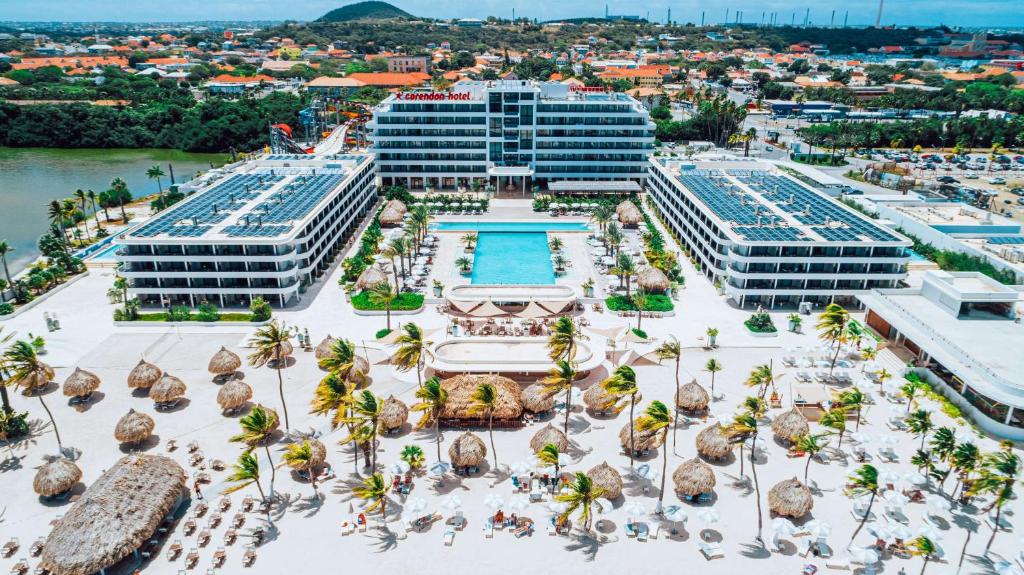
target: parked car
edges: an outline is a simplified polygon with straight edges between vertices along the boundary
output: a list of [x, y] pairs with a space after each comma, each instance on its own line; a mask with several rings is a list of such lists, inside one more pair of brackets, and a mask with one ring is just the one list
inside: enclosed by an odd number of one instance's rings
[[966, 179], [978, 179], [979, 177], [977, 173], [973, 172], [967, 172], [962, 176]]
[[957, 179], [951, 176], [947, 176], [943, 175], [945, 176], [939, 176], [936, 180], [942, 183], [958, 183]]
[[992, 178], [987, 178], [987, 182], [993, 185], [1004, 185], [1006, 184], [1006, 180], [1004, 178], [1000, 177], [994, 177]]

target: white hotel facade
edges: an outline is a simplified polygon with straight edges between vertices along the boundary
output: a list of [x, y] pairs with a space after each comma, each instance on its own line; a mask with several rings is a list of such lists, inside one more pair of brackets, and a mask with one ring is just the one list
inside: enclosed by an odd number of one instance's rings
[[530, 191], [535, 185], [543, 188], [547, 182], [562, 180], [597, 181], [633, 181], [641, 185], [647, 176], [647, 161], [654, 148], [655, 125], [640, 102], [625, 94], [552, 82], [504, 80], [460, 82], [444, 92], [414, 91], [393, 94], [376, 107], [368, 127], [382, 185], [405, 185], [408, 189], [455, 188], [475, 183], [495, 185], [498, 189]]

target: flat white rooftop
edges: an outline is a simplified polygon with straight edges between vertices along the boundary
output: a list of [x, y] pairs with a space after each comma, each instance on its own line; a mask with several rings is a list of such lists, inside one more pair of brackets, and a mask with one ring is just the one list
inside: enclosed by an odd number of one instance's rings
[[[552, 366], [547, 345], [547, 338], [509, 337], [470, 337], [449, 339], [435, 344], [432, 350], [433, 359], [428, 360], [428, 366], [437, 371], [449, 373], [546, 373]], [[587, 342], [579, 342], [576, 358], [578, 372], [586, 372], [598, 367], [604, 360], [603, 354], [595, 352]]]

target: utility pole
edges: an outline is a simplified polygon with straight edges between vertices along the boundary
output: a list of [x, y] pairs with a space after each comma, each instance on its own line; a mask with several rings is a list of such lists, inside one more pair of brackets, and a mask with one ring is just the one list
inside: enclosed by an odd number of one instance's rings
[[848, 9], [845, 13], [844, 17], [843, 26], [844, 30], [847, 26], [848, 20]]
[[701, 27], [704, 27], [705, 21], [705, 11], [702, 11], [701, 16]]
[[832, 10], [831, 14], [830, 23], [830, 28], [834, 27], [835, 11], [836, 10]]
[[795, 10], [791, 15], [791, 27], [795, 27]]
[[729, 21], [729, 15], [730, 9], [728, 8], [727, 7], [725, 17], [723, 23], [723, 25], [728, 25]]
[[809, 8], [807, 8], [805, 13], [804, 26], [805, 27], [807, 27], [809, 23]]
[[759, 25], [763, 28], [765, 24], [765, 19], [766, 13], [764, 10], [762, 13], [761, 24]]
[[666, 25], [671, 25], [671, 7], [667, 8], [667, 12]]
[[877, 28], [881, 28], [880, 24], [884, 5], [884, 0], [879, 0], [878, 12], [877, 13], [875, 27]]

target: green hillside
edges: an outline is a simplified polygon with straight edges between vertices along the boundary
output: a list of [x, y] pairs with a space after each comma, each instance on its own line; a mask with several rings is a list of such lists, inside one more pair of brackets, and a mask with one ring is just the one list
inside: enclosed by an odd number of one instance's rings
[[323, 22], [344, 22], [358, 20], [414, 19], [414, 16], [387, 2], [373, 0], [353, 3], [331, 11], [317, 20]]

